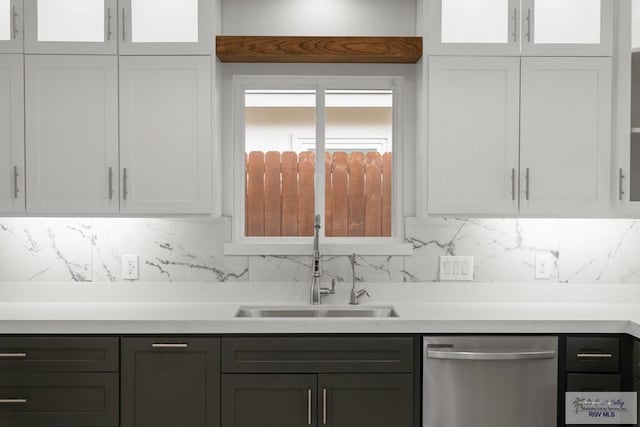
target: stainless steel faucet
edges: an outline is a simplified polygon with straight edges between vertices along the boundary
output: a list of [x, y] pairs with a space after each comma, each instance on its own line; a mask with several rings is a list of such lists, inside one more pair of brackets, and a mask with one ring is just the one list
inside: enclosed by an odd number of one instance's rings
[[319, 305], [321, 301], [321, 296], [335, 293], [335, 287], [336, 283], [333, 278], [331, 289], [327, 288], [323, 288], [320, 286], [321, 274], [321, 258], [319, 248], [319, 235], [321, 227], [321, 216], [316, 214], [315, 221], [314, 247], [313, 250], [313, 273], [311, 291], [310, 300], [310, 304], [315, 305]]
[[366, 289], [362, 288], [363, 289], [356, 290], [356, 275], [355, 271], [356, 263], [356, 253], [354, 252], [351, 256], [352, 278], [352, 287], [350, 297], [350, 305], [359, 305], [359, 300], [363, 295], [370, 296]]

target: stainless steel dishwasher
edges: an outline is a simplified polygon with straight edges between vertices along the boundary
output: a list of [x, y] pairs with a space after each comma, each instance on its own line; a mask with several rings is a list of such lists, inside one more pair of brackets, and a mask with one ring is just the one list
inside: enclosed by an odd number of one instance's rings
[[534, 336], [435, 336], [424, 338], [423, 403], [423, 427], [555, 427], [557, 422], [558, 337]]

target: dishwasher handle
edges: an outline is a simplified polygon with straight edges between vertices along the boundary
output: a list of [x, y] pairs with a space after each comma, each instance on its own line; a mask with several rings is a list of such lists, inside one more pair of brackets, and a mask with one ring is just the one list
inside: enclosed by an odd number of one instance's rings
[[528, 351], [506, 352], [487, 352], [465, 351], [453, 351], [431, 350], [427, 350], [427, 358], [431, 359], [450, 360], [473, 360], [484, 361], [507, 360], [527, 360], [548, 359], [552, 359], [556, 357], [557, 353], [556, 351]]

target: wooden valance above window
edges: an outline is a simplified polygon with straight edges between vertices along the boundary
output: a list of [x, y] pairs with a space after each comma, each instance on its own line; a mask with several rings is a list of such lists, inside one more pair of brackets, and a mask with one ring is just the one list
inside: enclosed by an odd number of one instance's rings
[[264, 63], [415, 63], [422, 57], [422, 37], [327, 37], [273, 36], [216, 36], [216, 53], [221, 62]]

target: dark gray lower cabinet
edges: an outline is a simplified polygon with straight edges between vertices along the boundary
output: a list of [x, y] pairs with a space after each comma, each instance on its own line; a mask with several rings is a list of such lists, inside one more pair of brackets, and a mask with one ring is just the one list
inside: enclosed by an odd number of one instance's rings
[[222, 378], [222, 426], [227, 427], [290, 427], [317, 426], [317, 376], [310, 374], [224, 374]]
[[413, 375], [409, 374], [324, 374], [318, 376], [321, 405], [320, 416], [322, 425], [333, 427], [411, 427], [413, 422]]
[[170, 338], [166, 337], [148, 338], [132, 338], [122, 338], [121, 347], [121, 427], [218, 427], [220, 418], [220, 391], [219, 387], [220, 369], [220, 340], [212, 338]]
[[222, 382], [222, 427], [291, 427], [314, 426], [349, 427], [413, 427], [413, 374], [224, 374]]
[[1, 373], [0, 378], [0, 426], [7, 427], [89, 427], [115, 427], [119, 426], [118, 373]]

